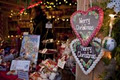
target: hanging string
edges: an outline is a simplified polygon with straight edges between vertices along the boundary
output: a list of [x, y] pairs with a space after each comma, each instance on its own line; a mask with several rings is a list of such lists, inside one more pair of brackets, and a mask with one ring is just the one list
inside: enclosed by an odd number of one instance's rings
[[92, 0], [90, 0], [90, 7], [92, 7]]
[[86, 9], [86, 0], [84, 0], [84, 12]]

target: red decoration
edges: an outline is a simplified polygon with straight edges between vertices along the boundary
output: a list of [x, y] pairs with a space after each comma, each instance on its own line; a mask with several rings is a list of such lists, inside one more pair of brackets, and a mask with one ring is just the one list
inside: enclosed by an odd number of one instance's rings
[[[36, 3], [27, 7], [27, 9], [33, 8], [34, 7], [40, 4], [41, 3], [43, 2], [41, 1], [40, 1]], [[20, 14], [24, 12], [25, 9], [22, 9], [20, 12]]]
[[98, 33], [102, 25], [103, 19], [103, 14], [104, 16], [103, 11], [101, 8], [97, 7], [93, 7], [87, 10], [88, 11], [83, 11], [79, 10], [73, 13], [70, 19], [70, 22], [73, 30], [83, 46], [88, 46], [89, 43], [92, 39], [97, 33], [97, 31]]

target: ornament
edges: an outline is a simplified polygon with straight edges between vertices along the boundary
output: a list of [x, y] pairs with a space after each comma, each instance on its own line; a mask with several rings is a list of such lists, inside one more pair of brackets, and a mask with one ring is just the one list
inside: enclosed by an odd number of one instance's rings
[[110, 21], [109, 28], [110, 26], [109, 32], [109, 36], [104, 38], [102, 43], [102, 47], [107, 50], [109, 51], [113, 51], [116, 46], [117, 43], [116, 42], [111, 36], [113, 25], [113, 23], [115, 19], [114, 16], [116, 16], [112, 14], [108, 15], [110, 16]]
[[120, 0], [110, 0], [110, 3], [107, 4], [107, 8], [111, 8], [110, 9], [114, 8], [114, 10], [117, 14], [120, 10]]
[[86, 75], [91, 72], [102, 57], [103, 55], [103, 51], [100, 44], [94, 42], [93, 41], [91, 45], [87, 47], [81, 46], [81, 44], [79, 40], [80, 39], [75, 39], [71, 42], [70, 46], [72, 53], [76, 61], [80, 67], [84, 74], [86, 74]]
[[83, 46], [88, 46], [89, 43], [96, 34], [97, 33], [98, 33], [101, 27], [103, 20], [103, 10], [101, 8], [97, 7], [93, 7], [87, 10], [88, 11], [83, 11], [79, 10], [73, 13], [70, 19], [70, 22], [73, 30]]
[[103, 48], [109, 51], [113, 51], [116, 46], [116, 41], [111, 37], [106, 37], [103, 39], [102, 46]]

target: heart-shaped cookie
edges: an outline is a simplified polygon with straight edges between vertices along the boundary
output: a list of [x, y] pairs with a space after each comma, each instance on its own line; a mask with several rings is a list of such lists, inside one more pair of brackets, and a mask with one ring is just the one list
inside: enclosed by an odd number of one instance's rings
[[84, 73], [84, 74], [88, 75], [87, 74], [91, 72], [96, 65], [102, 57], [103, 55], [103, 49], [102, 49], [100, 44], [96, 42], [93, 42], [89, 45], [91, 46], [86, 47], [82, 46], [79, 40], [80, 39], [75, 39], [71, 42], [70, 46], [72, 53], [75, 59]]
[[97, 31], [98, 33], [102, 25], [103, 19], [104, 13], [103, 15], [103, 10], [101, 8], [97, 7], [93, 7], [87, 10], [88, 11], [83, 11], [79, 10], [73, 13], [70, 19], [71, 26], [73, 30], [83, 46], [88, 46], [88, 45], [92, 39], [97, 33]]

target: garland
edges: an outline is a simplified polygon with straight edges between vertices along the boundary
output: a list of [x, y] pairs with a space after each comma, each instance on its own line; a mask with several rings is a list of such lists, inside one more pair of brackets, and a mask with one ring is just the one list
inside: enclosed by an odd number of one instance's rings
[[[102, 58], [102, 59], [106, 66], [106, 70], [98, 77], [102, 79], [100, 80], [119, 80], [120, 72], [120, 36], [117, 35], [120, 35], [120, 26], [119, 28], [120, 23], [120, 19], [119, 18], [120, 15], [119, 11], [114, 22], [113, 26], [113, 30], [111, 36], [116, 40], [117, 44], [117, 46], [114, 50], [114, 51], [111, 52], [111, 55], [112, 59], [108, 58]], [[107, 9], [107, 4], [111, 1], [107, 0], [101, 3], [95, 2], [97, 3], [93, 3], [94, 6], [100, 6], [104, 11], [104, 17], [103, 26], [99, 33], [97, 34], [102, 34], [103, 37], [104, 35], [104, 37], [108, 35], [109, 31], [109, 27], [110, 19], [109, 14], [115, 14], [114, 8], [109, 9], [108, 7]]]

